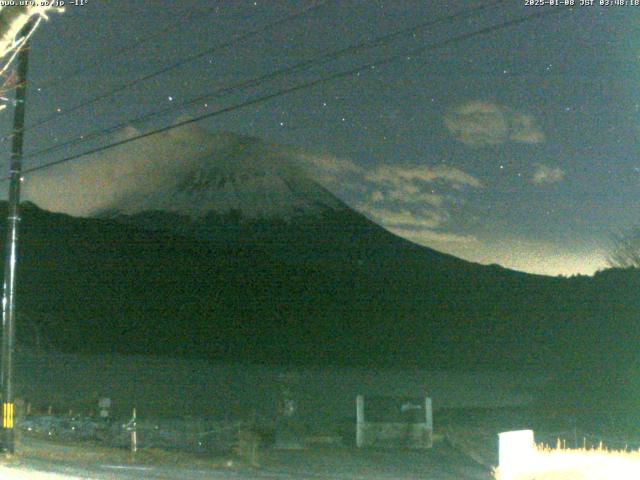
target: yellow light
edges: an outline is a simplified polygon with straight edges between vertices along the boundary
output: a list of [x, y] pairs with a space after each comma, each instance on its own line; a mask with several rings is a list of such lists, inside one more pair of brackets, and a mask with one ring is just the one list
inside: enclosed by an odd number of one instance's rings
[[[536, 446], [532, 449], [528, 448], [529, 431], [522, 432], [508, 432], [500, 435], [501, 446], [500, 451], [500, 466], [494, 473], [495, 480], [529, 480], [533, 478], [537, 480], [573, 480], [577, 479], [600, 480], [635, 480], [640, 479], [640, 451], [612, 451], [601, 448], [595, 449], [564, 449], [560, 448], [552, 449]], [[503, 448], [502, 441], [508, 442]]]

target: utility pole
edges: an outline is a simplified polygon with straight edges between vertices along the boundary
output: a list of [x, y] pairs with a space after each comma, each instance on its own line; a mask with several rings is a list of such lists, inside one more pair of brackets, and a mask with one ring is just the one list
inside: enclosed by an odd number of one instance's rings
[[[10, 178], [7, 225], [6, 250], [2, 307], [2, 337], [1, 368], [3, 422], [2, 449], [5, 453], [14, 453], [15, 447], [14, 421], [13, 374], [13, 358], [15, 338], [15, 292], [17, 257], [20, 195], [25, 108], [28, 66], [29, 45], [28, 40], [23, 46], [17, 58], [17, 83], [16, 87], [12, 149], [10, 164]], [[22, 38], [27, 38], [34, 24], [30, 20], [19, 33]]]

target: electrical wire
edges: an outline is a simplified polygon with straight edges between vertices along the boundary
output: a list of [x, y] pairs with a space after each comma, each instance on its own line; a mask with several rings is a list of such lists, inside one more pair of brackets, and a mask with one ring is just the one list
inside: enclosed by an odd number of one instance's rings
[[[471, 32], [452, 37], [446, 40], [435, 42], [420, 48], [398, 55], [360, 65], [345, 71], [336, 73], [298, 85], [280, 90], [276, 92], [255, 98], [180, 122], [109, 144], [95, 148], [57, 160], [23, 170], [24, 175], [32, 173], [98, 153], [129, 143], [206, 119], [250, 106], [262, 103], [287, 94], [311, 88], [315, 86], [351, 76], [371, 68], [385, 65], [404, 58], [408, 55], [417, 55], [428, 51], [437, 49], [478, 36], [488, 34], [540, 18], [567, 11], [569, 9], [548, 9], [534, 14], [528, 15], [487, 27]], [[9, 180], [8, 176], [2, 180]]]
[[213, 91], [195, 97], [178, 104], [137, 117], [101, 130], [79, 136], [71, 140], [54, 145], [28, 154], [25, 158], [39, 156], [94, 139], [107, 134], [112, 133], [127, 126], [134, 125], [147, 121], [159, 116], [176, 111], [203, 101], [209, 101], [245, 88], [257, 86], [266, 81], [274, 79], [280, 76], [304, 70], [324, 64], [346, 55], [378, 46], [405, 35], [414, 33], [437, 24], [462, 18], [474, 16], [483, 10], [508, 1], [509, 0], [495, 0], [474, 8], [461, 10], [453, 14], [439, 17], [423, 23], [406, 28], [366, 41], [340, 49], [325, 53], [319, 57], [299, 62], [291, 66], [238, 83], [226, 86]]
[[[188, 14], [184, 15], [181, 19], [168, 25], [161, 29], [141, 39], [124, 46], [108, 54], [108, 63], [112, 63], [114, 59], [139, 48], [145, 44], [151, 41], [164, 36], [175, 31], [182, 25], [193, 18], [197, 14], [201, 11], [192, 10]], [[88, 65], [80, 67], [68, 73], [60, 75], [56, 77], [51, 77], [40, 82], [35, 82], [36, 87], [41, 88], [47, 88], [69, 80], [71, 78], [78, 76], [105, 65], [105, 58], [94, 58]]]
[[323, 6], [327, 0], [320, 0], [318, 3], [301, 11], [283, 18], [267, 24], [259, 28], [238, 36], [229, 41], [204, 50], [134, 80], [124, 83], [117, 87], [104, 93], [81, 102], [67, 109], [63, 112], [57, 112], [25, 128], [25, 132], [55, 120], [97, 102], [111, 97], [119, 93], [151, 79], [181, 67], [218, 50], [229, 47], [270, 30], [276, 27], [298, 19]]
[[[154, 33], [142, 38], [142, 39], [124, 46], [107, 55], [108, 59], [107, 62], [112, 63], [114, 58], [118, 57], [136, 49], [151, 41], [164, 36], [175, 31], [182, 25], [201, 13], [201, 10], [191, 10], [188, 14], [184, 16], [179, 20], [170, 24]], [[46, 88], [67, 81], [72, 78], [105, 65], [105, 58], [94, 58], [87, 66], [78, 68], [78, 69], [65, 74], [62, 74], [56, 77], [51, 77], [40, 82], [36, 82], [36, 87], [41, 88]]]

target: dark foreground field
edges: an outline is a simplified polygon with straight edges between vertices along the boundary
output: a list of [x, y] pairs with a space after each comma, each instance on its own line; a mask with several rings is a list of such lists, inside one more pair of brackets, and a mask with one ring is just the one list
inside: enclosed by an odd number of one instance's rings
[[617, 449], [638, 449], [640, 441], [629, 417], [621, 412], [616, 415], [595, 415], [591, 412], [555, 412], [531, 407], [521, 407], [440, 409], [434, 412], [436, 430], [434, 447], [428, 450], [384, 449], [358, 449], [354, 447], [353, 432], [334, 424], [329, 430], [342, 433], [340, 441], [330, 444], [309, 444], [304, 450], [278, 450], [271, 435], [255, 434], [256, 443], [244, 442], [225, 449], [196, 453], [183, 450], [142, 446], [134, 456], [125, 446], [112, 447], [107, 442], [36, 433], [21, 429], [16, 455], [0, 468], [0, 478], [9, 480], [16, 479], [169, 479], [192, 480], [215, 479], [332, 479], [355, 480], [381, 479], [462, 480], [492, 480], [492, 469], [498, 464], [498, 432], [532, 427], [538, 442], [554, 445], [559, 441], [566, 448], [598, 446], [602, 441], [606, 447]]

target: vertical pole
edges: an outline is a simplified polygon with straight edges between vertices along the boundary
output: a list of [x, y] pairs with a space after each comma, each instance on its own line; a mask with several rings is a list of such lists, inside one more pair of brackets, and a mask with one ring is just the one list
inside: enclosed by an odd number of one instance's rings
[[137, 451], [137, 433], [136, 416], [137, 418], [136, 412], [136, 408], [134, 408], [133, 411], [131, 423], [131, 453], [136, 453]]
[[356, 446], [361, 449], [364, 445], [365, 437], [365, 432], [364, 397], [363, 395], [358, 395], [356, 398], [356, 419], [357, 423], [356, 438]]
[[433, 422], [432, 399], [429, 397], [425, 397], [425, 419], [428, 438], [426, 444], [427, 448], [433, 448]]
[[[13, 354], [15, 339], [15, 290], [17, 255], [20, 193], [22, 153], [24, 126], [26, 91], [26, 85], [28, 66], [29, 44], [26, 42], [18, 56], [16, 96], [16, 102], [14, 114], [13, 139], [10, 166], [10, 178], [8, 212], [8, 227], [7, 231], [2, 308], [2, 328], [1, 377], [2, 389], [3, 421], [2, 450], [7, 453], [13, 453], [15, 448], [14, 427], [13, 370]], [[25, 38], [34, 26], [30, 20], [19, 34]]]

